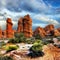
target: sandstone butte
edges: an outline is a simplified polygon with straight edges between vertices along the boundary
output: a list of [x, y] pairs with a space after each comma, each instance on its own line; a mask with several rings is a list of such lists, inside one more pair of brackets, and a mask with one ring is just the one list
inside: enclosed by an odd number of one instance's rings
[[2, 31], [1, 27], [0, 30], [0, 38], [13, 38], [14, 36], [15, 31], [16, 32], [20, 33], [23, 32], [25, 37], [29, 38], [30, 37], [35, 36], [33, 35], [39, 34], [42, 38], [47, 36], [48, 35], [56, 36], [60, 36], [60, 28], [55, 29], [53, 24], [50, 24], [45, 27], [46, 28], [38, 27], [33, 31], [32, 30], [32, 20], [30, 16], [31, 15], [26, 14], [28, 15], [26, 15], [23, 17], [21, 17], [18, 21], [18, 25], [17, 30], [13, 30], [13, 24], [11, 18], [7, 18], [6, 23], [6, 30]]
[[32, 20], [29, 15], [28, 15], [24, 16], [24, 17], [19, 19], [18, 24], [17, 32], [23, 32], [25, 37], [32, 37]]
[[60, 33], [60, 28], [58, 28], [57, 29]]
[[42, 37], [45, 37], [46, 35], [46, 34], [45, 30], [41, 27], [37, 27], [35, 31], [34, 30], [33, 35], [34, 37], [37, 33], [38, 34]]
[[14, 32], [12, 27], [13, 25], [12, 20], [9, 18], [7, 18], [6, 23], [7, 21], [6, 28], [6, 37], [9, 38], [13, 38], [14, 36]]
[[47, 25], [44, 29], [45, 30], [47, 34], [52, 34], [54, 30], [54, 25], [50, 24], [51, 25]]

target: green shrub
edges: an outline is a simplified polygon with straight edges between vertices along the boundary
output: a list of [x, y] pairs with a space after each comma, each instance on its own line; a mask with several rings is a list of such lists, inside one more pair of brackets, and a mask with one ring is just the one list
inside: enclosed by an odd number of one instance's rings
[[37, 33], [34, 37], [36, 38], [34, 39], [42, 39], [42, 37], [38, 34]]
[[42, 45], [38, 44], [39, 43], [34, 43], [34, 44], [31, 48], [32, 51], [41, 51], [42, 49]]
[[11, 45], [7, 46], [4, 46], [4, 47], [7, 53], [8, 52], [9, 52], [13, 50], [16, 50], [20, 47], [17, 45]]
[[25, 43], [26, 42], [26, 38], [24, 37], [23, 33], [15, 33], [15, 38], [10, 39], [8, 42], [9, 43], [19, 43], [24, 42]]
[[3, 41], [1, 42], [0, 43], [0, 48], [3, 48], [1, 47], [5, 45], [5, 42]]
[[43, 45], [41, 40], [37, 40], [29, 50], [31, 52], [27, 55], [33, 57], [35, 57], [33, 58], [43, 56], [44, 54], [42, 51], [42, 49]]
[[11, 57], [7, 56], [0, 56], [0, 60], [13, 60]]

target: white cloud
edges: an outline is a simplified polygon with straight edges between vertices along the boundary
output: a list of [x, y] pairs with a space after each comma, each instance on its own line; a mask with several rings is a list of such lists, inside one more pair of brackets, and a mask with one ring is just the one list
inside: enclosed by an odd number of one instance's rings
[[43, 15], [37, 14], [39, 15], [35, 15], [34, 18], [34, 19], [42, 21], [47, 23], [48, 24], [54, 24], [55, 26], [60, 25], [60, 24], [57, 20], [47, 17], [49, 16]]
[[42, 23], [38, 24], [39, 23], [34, 24], [34, 22], [32, 26], [35, 27], [33, 26], [37, 27], [40, 26], [41, 27], [45, 27], [47, 24]]
[[[2, 20], [2, 21], [0, 21], [1, 24], [0, 24], [2, 26], [3, 29], [5, 25], [6, 18], [9, 17], [12, 18], [13, 21], [13, 23], [14, 24], [13, 27], [15, 27], [17, 25], [17, 21], [20, 17], [26, 15], [26, 14], [30, 14], [32, 18], [38, 21], [39, 20], [43, 22], [43, 24], [40, 23], [39, 25], [37, 22], [36, 24], [33, 24], [33, 26], [45, 26], [46, 24], [45, 24], [45, 21], [47, 24], [54, 24], [56, 26], [60, 25], [59, 22], [56, 19], [52, 19], [56, 17], [60, 18], [60, 15], [57, 15], [56, 16], [54, 15], [53, 17], [52, 15], [45, 15], [46, 11], [47, 13], [51, 13], [52, 12], [54, 14], [54, 9], [53, 12], [51, 11], [51, 8], [54, 8], [49, 4], [46, 5], [46, 3], [43, 0], [0, 0], [0, 7], [1, 9], [0, 9], [0, 20]], [[17, 10], [22, 10], [23, 11], [17, 12]], [[7, 9], [7, 8], [10, 8], [10, 10]], [[31, 12], [31, 10], [34, 12]], [[36, 15], [36, 12], [38, 12]], [[12, 12], [11, 9], [13, 10]], [[50, 16], [52, 17], [51, 19]], [[14, 11], [15, 10], [15, 12]], [[40, 13], [38, 14], [38, 13]], [[43, 13], [43, 14], [42, 13]], [[44, 14], [44, 15], [43, 15]], [[33, 20], [34, 21], [34, 20]]]

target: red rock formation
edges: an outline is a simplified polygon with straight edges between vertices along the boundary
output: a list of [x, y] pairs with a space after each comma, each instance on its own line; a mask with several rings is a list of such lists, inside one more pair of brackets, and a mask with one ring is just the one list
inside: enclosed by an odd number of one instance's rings
[[54, 31], [54, 36], [60, 36], [60, 32], [56, 29]]
[[6, 30], [5, 30], [2, 32], [3, 38], [7, 38], [6, 35]]
[[60, 33], [60, 28], [58, 28], [57, 29]]
[[2, 31], [0, 26], [0, 38], [2, 38]]
[[54, 32], [54, 25], [50, 24], [51, 25], [47, 25], [44, 29], [46, 31], [47, 35], [52, 34], [53, 36]]
[[18, 32], [23, 32], [23, 18], [20, 18], [18, 21], [18, 25], [17, 32], [20, 33]]
[[44, 31], [50, 31], [54, 30], [54, 25], [50, 24], [51, 25], [47, 25], [44, 29], [46, 30]]
[[46, 34], [45, 30], [41, 27], [37, 27], [33, 34], [34, 35], [39, 34], [42, 38], [46, 36]]
[[9, 18], [8, 17], [6, 23], [7, 21], [6, 29], [6, 37], [9, 38], [13, 38], [14, 34], [12, 27], [13, 25], [12, 20]]
[[32, 37], [32, 20], [29, 15], [25, 15], [27, 16], [24, 16], [23, 21], [23, 32], [26, 38], [27, 37]]
[[18, 24], [17, 32], [23, 32], [25, 37], [29, 38], [27, 37], [32, 37], [32, 20], [29, 15], [28, 15], [24, 16], [24, 17], [19, 19]]

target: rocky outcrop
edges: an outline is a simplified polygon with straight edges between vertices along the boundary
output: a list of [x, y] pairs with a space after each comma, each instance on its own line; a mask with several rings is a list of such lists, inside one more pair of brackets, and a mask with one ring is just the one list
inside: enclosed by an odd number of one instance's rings
[[0, 26], [0, 38], [2, 38], [2, 30]]
[[60, 33], [60, 28], [58, 28], [57, 29]]
[[45, 30], [41, 27], [37, 27], [33, 34], [34, 35], [39, 34], [42, 38], [46, 36], [46, 34]]
[[6, 27], [6, 37], [9, 38], [13, 38], [14, 34], [14, 32], [12, 28], [13, 24], [11, 19], [9, 18], [7, 18], [6, 24], [7, 22]]
[[24, 16], [24, 17], [19, 19], [18, 24], [17, 32], [23, 32], [25, 37], [29, 38], [27, 37], [32, 37], [32, 20], [29, 15], [28, 15]]
[[2, 32], [3, 38], [7, 38], [6, 35], [6, 30], [5, 30]]
[[23, 32], [26, 38], [27, 37], [32, 37], [32, 20], [29, 15], [25, 15], [27, 16], [24, 16], [23, 21]]
[[56, 29], [54, 31], [54, 36], [60, 36], [60, 32]]
[[22, 17], [18, 20], [18, 24], [17, 31], [18, 33], [23, 32], [23, 18]]
[[47, 25], [44, 29], [46, 31], [47, 35], [54, 35], [54, 25], [50, 24], [51, 25]]
[[49, 26], [48, 24], [45, 28], [44, 27], [45, 31], [50, 31], [54, 30], [54, 26], [55, 25], [51, 24]]

